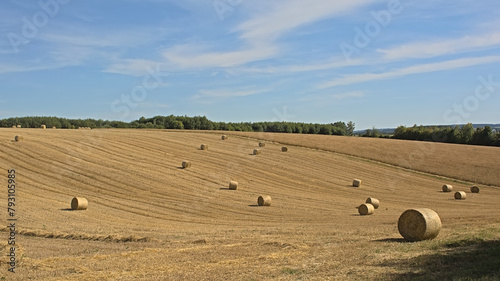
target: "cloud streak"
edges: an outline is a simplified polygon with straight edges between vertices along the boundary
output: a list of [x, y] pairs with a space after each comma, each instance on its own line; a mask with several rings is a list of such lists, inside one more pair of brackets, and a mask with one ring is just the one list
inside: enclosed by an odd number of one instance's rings
[[500, 62], [500, 56], [489, 56], [483, 57], [465, 58], [441, 62], [417, 65], [381, 73], [363, 73], [344, 76], [318, 85], [319, 89], [331, 88], [337, 86], [361, 83], [378, 80], [391, 79], [404, 76], [416, 74], [433, 72], [449, 70], [484, 64]]
[[500, 32], [495, 32], [493, 33], [487, 34], [480, 36], [465, 36], [461, 38], [436, 41], [415, 42], [387, 49], [379, 49], [378, 52], [383, 54], [383, 58], [389, 60], [424, 58], [428, 58], [451, 54], [455, 54], [500, 45]]

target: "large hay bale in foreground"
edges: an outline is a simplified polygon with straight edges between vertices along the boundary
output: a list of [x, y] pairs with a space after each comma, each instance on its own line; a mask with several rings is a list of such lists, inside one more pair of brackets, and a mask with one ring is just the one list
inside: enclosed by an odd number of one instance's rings
[[466, 198], [466, 193], [463, 191], [459, 191], [454, 194], [454, 198], [458, 200], [465, 200]]
[[260, 149], [254, 149], [253, 153], [254, 155], [258, 155], [261, 154], [261, 153]]
[[182, 168], [187, 168], [191, 167], [191, 163], [188, 161], [183, 161], [182, 164]]
[[354, 179], [353, 182], [352, 186], [353, 185], [355, 187], [360, 187], [362, 183], [362, 181], [358, 179]]
[[46, 125], [41, 125], [41, 129], [46, 129]]
[[442, 226], [440, 218], [436, 212], [430, 209], [426, 208], [419, 208], [417, 209], [410, 209], [403, 212], [398, 221], [398, 228], [399, 232], [403, 237], [407, 241], [418, 241], [432, 239], [436, 237], [439, 233]]
[[442, 186], [442, 191], [445, 192], [451, 192], [453, 190], [453, 186], [448, 184], [446, 184]]
[[23, 141], [24, 139], [24, 137], [19, 135], [15, 136], [14, 140], [17, 142]]
[[228, 136], [226, 135], [224, 135], [220, 138], [223, 140], [229, 139], [228, 138]]
[[259, 147], [265, 147], [266, 143], [265, 145], [265, 142], [259, 142]]
[[379, 208], [379, 203], [380, 203], [378, 199], [370, 197], [368, 198], [367, 198], [365, 203], [369, 203], [369, 204], [373, 205], [374, 208], [377, 209]]
[[270, 206], [271, 204], [271, 197], [267, 195], [263, 196], [259, 196], [258, 199], [258, 205], [261, 206]]
[[74, 210], [86, 210], [88, 207], [88, 202], [86, 198], [78, 197], [74, 197], [71, 202], [71, 209]]
[[204, 144], [201, 144], [200, 149], [203, 150], [208, 150], [208, 145]]
[[472, 186], [470, 189], [471, 192], [474, 193], [479, 193], [480, 191], [479, 187], [477, 186]]
[[236, 190], [238, 186], [238, 182], [236, 181], [230, 181], [229, 185], [229, 189], [232, 190]]
[[366, 204], [362, 204], [358, 207], [358, 211], [360, 215], [369, 215], [373, 214], [374, 210], [375, 209], [373, 205], [368, 203], [364, 203]]

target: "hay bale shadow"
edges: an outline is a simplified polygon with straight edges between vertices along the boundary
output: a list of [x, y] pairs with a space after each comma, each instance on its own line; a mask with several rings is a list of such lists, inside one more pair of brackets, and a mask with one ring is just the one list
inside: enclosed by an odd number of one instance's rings
[[60, 211], [75, 211], [73, 209], [69, 208], [62, 208], [64, 209], [60, 209]]
[[498, 254], [500, 251], [500, 239], [487, 241], [480, 238], [475, 239], [466, 239], [458, 241], [453, 241], [443, 244], [440, 250], [430, 254], [423, 254], [407, 260], [401, 260], [401, 259], [385, 261], [378, 265], [385, 267], [393, 267], [403, 269], [405, 273], [395, 273], [387, 275], [387, 280], [497, 280], [500, 276], [500, 258]]
[[261, 207], [257, 204], [250, 204], [252, 205], [247, 205], [250, 207]]
[[405, 238], [386, 238], [382, 239], [372, 240], [374, 242], [382, 242], [399, 243], [415, 243], [413, 242], [409, 242], [405, 240], [403, 239]]

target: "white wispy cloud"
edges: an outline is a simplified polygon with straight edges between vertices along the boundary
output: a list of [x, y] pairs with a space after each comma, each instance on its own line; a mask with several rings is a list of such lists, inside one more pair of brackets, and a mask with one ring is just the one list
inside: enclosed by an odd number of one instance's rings
[[194, 96], [193, 98], [196, 99], [204, 97], [217, 98], [224, 98], [241, 97], [253, 95], [263, 93], [269, 91], [269, 89], [263, 89], [243, 90], [221, 89], [211, 90], [201, 89], [203, 90], [199, 90], [199, 94]]
[[163, 64], [159, 63], [158, 61], [141, 59], [122, 59], [117, 61], [119, 62], [113, 63], [103, 70], [103, 72], [119, 74], [134, 76], [138, 77], [143, 76], [149, 74], [148, 69], [153, 69], [157, 66], [163, 71], [168, 68]]
[[277, 74], [288, 73], [303, 72], [324, 70], [331, 69], [353, 66], [361, 65], [365, 65], [371, 63], [363, 60], [359, 59], [348, 61], [343, 57], [341, 57], [330, 59], [325, 62], [320, 62], [305, 64], [282, 65], [278, 66], [258, 67], [244, 67], [231, 70], [231, 72], [254, 73], [259, 73], [270, 74], [279, 73]]
[[[203, 68], [220, 67], [226, 68], [235, 67], [258, 61], [275, 58], [282, 55], [283, 49], [276, 40], [301, 26], [307, 25], [337, 15], [343, 15], [363, 5], [374, 2], [374, 0], [356, 0], [345, 2], [327, 2], [320, 0], [303, 1], [299, 0], [280, 1], [261, 1], [253, 5], [241, 5], [238, 9], [250, 8], [254, 10], [248, 11], [250, 15], [248, 20], [244, 21], [231, 31], [240, 41], [240, 46], [231, 51], [212, 51], [217, 46], [209, 46], [200, 42], [180, 44], [166, 49], [161, 53], [166, 63], [170, 65], [171, 69]], [[131, 70], [137, 63], [132, 59], [120, 62], [120, 66], [109, 66], [108, 71], [118, 69], [124, 70], [128, 64]], [[321, 66], [328, 68], [332, 66]]]
[[475, 36], [469, 35], [459, 38], [440, 40], [417, 42], [410, 43], [395, 47], [386, 49], [378, 49], [377, 51], [383, 54], [384, 59], [393, 60], [401, 59], [424, 58], [429, 58], [443, 55], [454, 54], [500, 45], [500, 32], [492, 32], [492, 33]]
[[361, 98], [366, 96], [364, 92], [360, 91], [350, 91], [348, 92], [338, 93], [330, 94], [332, 93], [327, 93], [308, 95], [303, 97], [299, 99], [299, 101], [304, 102], [316, 102], [321, 104], [325, 104], [334, 101], [339, 101], [347, 99], [356, 98]]
[[231, 67], [240, 65], [269, 58], [275, 55], [278, 51], [276, 47], [274, 46], [263, 44], [249, 46], [241, 50], [225, 52], [217, 52], [205, 51], [196, 44], [184, 44], [169, 49], [163, 52], [163, 56], [169, 63], [181, 68], [194, 68], [217, 67]]
[[391, 71], [380, 73], [364, 73], [348, 75], [323, 83], [317, 86], [321, 89], [334, 87], [342, 85], [347, 85], [377, 80], [389, 79], [404, 76], [415, 74], [433, 72], [462, 68], [476, 65], [492, 63], [500, 61], [500, 56], [487, 56], [485, 57], [481, 57], [465, 58], [434, 63], [416, 65]]
[[348, 12], [352, 11], [359, 7], [377, 1], [369, 0], [335, 1], [313, 0], [306, 1], [298, 0], [285, 0], [280, 1], [269, 1], [255, 13], [251, 19], [240, 24], [235, 30], [242, 33], [240, 37], [252, 42], [269, 41], [280, 37], [294, 29], [309, 24], [337, 15], [344, 15]]
[[348, 92], [336, 94], [331, 95], [332, 98], [337, 100], [341, 100], [351, 98], [360, 98], [365, 96], [364, 92], [358, 91], [351, 91], [353, 92]]

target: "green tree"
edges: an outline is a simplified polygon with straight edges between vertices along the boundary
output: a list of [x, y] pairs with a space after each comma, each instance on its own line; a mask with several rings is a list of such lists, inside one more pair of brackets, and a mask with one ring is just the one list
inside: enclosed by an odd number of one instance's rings
[[467, 124], [461, 127], [460, 130], [458, 140], [459, 143], [465, 144], [469, 144], [472, 140], [474, 133], [474, 128], [472, 124], [473, 123], [467, 123]]
[[355, 123], [351, 121], [349, 121], [346, 126], [346, 135], [351, 136], [355, 135], [354, 134], [355, 127]]

